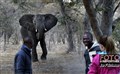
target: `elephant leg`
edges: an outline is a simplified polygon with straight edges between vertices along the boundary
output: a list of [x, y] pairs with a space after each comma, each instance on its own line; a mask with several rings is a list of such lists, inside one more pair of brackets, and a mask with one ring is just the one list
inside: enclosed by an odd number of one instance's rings
[[38, 57], [37, 53], [36, 48], [38, 44], [38, 40], [34, 40], [34, 44], [32, 50], [32, 60], [33, 62], [37, 62], [38, 61]]
[[46, 59], [47, 54], [47, 50], [45, 40], [45, 36], [43, 34], [43, 36], [40, 40], [40, 44], [43, 52], [41, 56], [41, 60], [46, 60], [47, 58]]

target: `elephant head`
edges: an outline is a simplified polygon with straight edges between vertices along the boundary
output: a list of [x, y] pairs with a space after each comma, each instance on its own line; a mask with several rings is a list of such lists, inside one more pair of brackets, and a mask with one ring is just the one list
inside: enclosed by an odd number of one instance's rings
[[25, 28], [30, 31], [34, 31], [38, 33], [36, 34], [38, 39], [39, 38], [42, 36], [43, 36], [44, 33], [48, 31], [53, 27], [55, 26], [58, 20], [54, 15], [50, 14], [36, 14], [38, 15], [26, 14], [28, 15], [23, 15], [20, 19], [19, 21], [21, 26]]
[[39, 14], [35, 15], [35, 16], [33, 20], [33, 24], [34, 22], [36, 29], [35, 27], [37, 34], [36, 33], [37, 38], [41, 38], [39, 37], [43, 36], [44, 33], [48, 31], [53, 27], [56, 25], [57, 21], [57, 19], [54, 15], [50, 14], [40, 15], [42, 14]]

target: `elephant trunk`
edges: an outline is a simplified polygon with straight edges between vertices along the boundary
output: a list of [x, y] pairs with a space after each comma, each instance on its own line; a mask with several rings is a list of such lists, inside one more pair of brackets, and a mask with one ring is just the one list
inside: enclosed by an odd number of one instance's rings
[[36, 33], [36, 38], [39, 39], [40, 38], [39, 33]]
[[44, 36], [44, 32], [43, 31], [40, 31], [36, 32], [36, 37], [38, 40], [42, 38]]
[[[33, 24], [34, 22], [35, 26], [36, 31], [35, 29], [36, 32], [36, 35], [37, 39], [43, 38], [42, 37], [44, 33], [44, 28], [43, 30], [44, 26], [43, 28], [44, 20], [44, 19], [43, 15], [38, 14], [34, 16]], [[38, 15], [39, 15], [39, 16], [38, 17]]]

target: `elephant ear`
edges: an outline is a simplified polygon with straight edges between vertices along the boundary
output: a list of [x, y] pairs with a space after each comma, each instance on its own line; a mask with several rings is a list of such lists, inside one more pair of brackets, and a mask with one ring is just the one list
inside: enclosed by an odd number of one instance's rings
[[43, 16], [45, 16], [44, 24], [47, 31], [48, 31], [57, 24], [58, 19], [53, 15], [51, 14], [47, 14]]
[[34, 26], [33, 21], [34, 15], [30, 14], [25, 14], [27, 15], [23, 15], [19, 20], [20, 25], [26, 29], [30, 31], [36, 30], [35, 29], [35, 24]]

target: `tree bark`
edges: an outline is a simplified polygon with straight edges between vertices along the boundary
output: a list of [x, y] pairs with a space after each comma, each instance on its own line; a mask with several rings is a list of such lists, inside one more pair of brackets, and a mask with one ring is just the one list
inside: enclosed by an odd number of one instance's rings
[[85, 13], [83, 24], [84, 24], [84, 31], [91, 31], [91, 28], [89, 18], [87, 13]]
[[99, 38], [102, 34], [102, 31], [100, 30], [98, 22], [96, 18], [96, 14], [95, 10], [93, 6], [92, 0], [83, 0], [83, 1], [86, 11], [88, 14], [91, 26], [97, 40], [99, 40]]
[[120, 7], [120, 1], [116, 7], [115, 7], [114, 12], [115, 14], [116, 10]]
[[113, 21], [113, 17], [114, 9], [113, 11], [114, 7], [114, 0], [111, 0], [107, 1], [109, 0], [104, 0], [103, 5], [104, 10], [102, 12], [102, 18], [101, 25], [101, 29], [103, 33], [103, 35], [108, 35], [108, 36], [112, 34], [112, 27]]

